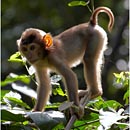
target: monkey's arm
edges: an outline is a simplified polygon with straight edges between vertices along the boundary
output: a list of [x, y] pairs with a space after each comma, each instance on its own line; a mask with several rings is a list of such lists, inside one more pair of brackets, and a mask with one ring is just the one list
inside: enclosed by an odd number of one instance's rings
[[55, 55], [51, 55], [51, 59], [49, 56], [49, 59], [52, 63], [51, 64], [56, 67], [58, 72], [63, 76], [63, 80], [64, 80], [67, 91], [69, 101], [74, 103], [74, 105], [75, 105], [80, 109], [71, 108], [70, 110], [72, 115], [75, 114], [76, 114], [79, 119], [82, 115], [83, 117], [84, 110], [81, 108], [80, 107], [78, 93], [78, 83], [77, 78], [75, 74], [67, 64], [67, 63], [64, 59], [64, 58], [59, 59], [56, 55], [55, 53]]
[[36, 77], [38, 82], [37, 93], [37, 99], [36, 104], [34, 108], [34, 111], [43, 111], [41, 110], [45, 111], [44, 110], [46, 103], [47, 102], [50, 95], [51, 87], [50, 83], [50, 79], [47, 73], [47, 70], [42, 68], [41, 69], [39, 68], [37, 69], [36, 70]]

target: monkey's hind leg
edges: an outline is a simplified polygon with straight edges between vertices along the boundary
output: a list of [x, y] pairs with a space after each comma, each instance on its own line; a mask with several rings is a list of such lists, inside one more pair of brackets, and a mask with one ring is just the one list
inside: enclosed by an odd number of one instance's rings
[[[97, 62], [92, 59], [84, 59], [84, 73], [85, 79], [87, 86], [86, 94], [91, 96], [89, 97], [92, 99], [98, 96], [102, 95], [101, 79], [100, 76], [101, 78], [100, 73], [101, 73], [99, 68], [100, 68]], [[82, 91], [80, 92], [85, 94], [85, 90], [84, 92]]]
[[89, 99], [92, 99], [98, 96], [102, 95], [101, 79], [100, 76], [101, 78], [100, 74], [101, 74], [99, 67], [100, 69], [100, 65], [97, 64], [99, 63], [97, 63], [92, 59], [91, 58], [87, 59], [84, 58], [84, 64], [83, 62], [84, 66], [84, 75], [85, 81], [87, 85], [87, 89], [85, 90], [80, 90], [78, 91], [79, 97], [79, 99], [83, 98], [85, 95], [89, 95], [87, 96], [91, 98]]
[[[90, 42], [88, 43], [86, 51], [83, 59], [84, 69], [84, 75], [87, 86], [86, 94], [90, 95], [90, 97], [91, 99], [96, 97], [102, 95], [103, 91], [102, 93], [101, 78], [101, 69], [103, 58], [103, 53], [106, 47], [107, 42], [105, 41], [107, 41], [107, 37], [105, 35], [105, 37], [101, 39], [102, 35], [98, 32], [99, 33], [95, 33], [95, 38], [94, 36], [92, 37]], [[84, 95], [85, 93], [85, 91], [80, 91], [82, 92], [78, 94], [80, 95]]]

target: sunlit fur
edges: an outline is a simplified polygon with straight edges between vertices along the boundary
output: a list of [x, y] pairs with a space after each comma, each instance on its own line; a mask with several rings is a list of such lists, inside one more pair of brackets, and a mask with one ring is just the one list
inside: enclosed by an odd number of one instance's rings
[[[79, 103], [80, 98], [86, 95], [91, 98], [94, 98], [102, 94], [101, 77], [101, 66], [103, 63], [103, 54], [106, 48], [107, 44], [107, 35], [103, 28], [100, 27], [97, 22], [97, 17], [100, 12], [104, 12], [107, 13], [110, 19], [108, 29], [111, 30], [114, 23], [114, 17], [112, 13], [109, 8], [103, 7], [98, 7], [93, 13], [91, 18], [89, 22], [77, 25], [63, 32], [56, 36], [51, 37], [53, 42], [49, 48], [46, 43], [43, 39], [46, 34], [45, 32], [38, 29], [31, 28], [24, 31], [21, 37], [17, 42], [18, 48], [21, 53], [27, 60], [31, 65], [33, 65], [36, 71], [36, 76], [38, 84], [37, 95], [37, 99], [36, 104], [33, 111], [44, 111], [45, 106], [50, 94], [51, 88], [48, 70], [54, 71], [60, 73], [63, 77], [67, 91], [69, 101], [73, 101], [75, 105], [81, 107]], [[84, 66], [84, 75], [87, 86], [87, 90], [81, 90], [78, 95], [78, 84], [77, 77], [71, 68], [77, 65], [82, 62]], [[78, 111], [78, 112], [71, 108], [71, 114], [76, 114], [78, 118], [84, 115]]]

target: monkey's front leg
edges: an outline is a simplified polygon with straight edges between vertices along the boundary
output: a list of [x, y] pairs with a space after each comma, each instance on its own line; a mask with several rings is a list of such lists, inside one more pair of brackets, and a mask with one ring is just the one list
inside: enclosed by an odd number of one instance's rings
[[73, 107], [70, 108], [70, 111], [72, 115], [76, 114], [77, 117], [80, 118], [84, 115], [84, 108], [81, 106], [80, 105], [78, 94], [78, 82], [77, 78], [75, 74], [67, 65], [62, 65], [64, 66], [60, 67], [61, 69], [59, 70], [62, 75], [63, 75], [67, 91], [69, 101], [71, 102], [75, 102], [74, 103]]
[[50, 79], [48, 75], [47, 74], [47, 70], [43, 70], [42, 67], [40, 70], [40, 68], [36, 70], [36, 76], [38, 84], [37, 93], [37, 100], [34, 108], [33, 111], [44, 111], [45, 106], [49, 98], [51, 89], [50, 84]]

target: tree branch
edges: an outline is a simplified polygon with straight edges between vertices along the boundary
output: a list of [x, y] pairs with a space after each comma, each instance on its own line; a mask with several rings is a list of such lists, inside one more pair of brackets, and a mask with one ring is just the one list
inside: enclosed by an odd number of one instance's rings
[[[77, 116], [76, 115], [72, 115], [67, 125], [66, 126], [65, 130], [70, 130], [72, 127], [74, 123], [77, 119]], [[90, 94], [88, 95], [86, 94], [82, 99], [81, 97], [80, 104], [80, 105], [84, 107], [85, 109], [85, 106], [88, 102], [90, 99]]]

